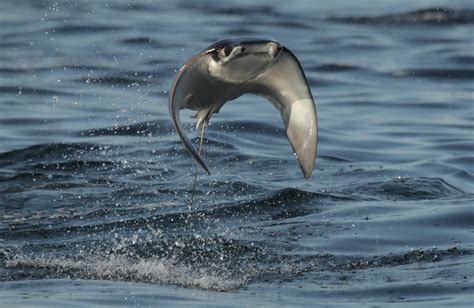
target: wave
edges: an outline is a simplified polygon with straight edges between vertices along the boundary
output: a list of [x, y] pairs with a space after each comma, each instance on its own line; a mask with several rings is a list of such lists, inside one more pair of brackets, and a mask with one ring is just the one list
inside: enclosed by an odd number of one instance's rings
[[63, 95], [61, 96], [67, 95], [71, 95], [67, 92], [41, 88], [35, 88], [19, 86], [0, 86], [0, 93], [18, 95], [26, 95], [24, 94], [33, 95]]
[[[287, 188], [269, 192], [258, 193], [258, 186], [249, 186], [251, 187], [244, 186], [245, 195], [252, 195], [252, 199], [242, 198], [245, 200], [239, 200], [234, 197], [228, 201], [222, 200], [216, 205], [211, 208], [200, 210], [195, 210], [186, 219], [198, 221], [204, 219], [208, 221], [209, 219], [214, 220], [229, 218], [238, 219], [244, 218], [248, 221], [253, 220], [259, 220], [270, 218], [271, 220], [305, 216], [313, 213], [319, 209], [313, 205], [326, 201], [333, 202], [338, 202], [359, 200], [358, 196], [353, 196], [335, 193], [323, 193], [313, 192], [292, 188]], [[172, 221], [184, 214], [174, 214], [166, 215], [166, 221]], [[242, 189], [237, 189], [238, 194], [243, 195]], [[230, 194], [227, 190], [225, 194]], [[220, 185], [227, 185], [223, 183]]]
[[394, 73], [394, 76], [399, 77], [420, 77], [432, 79], [441, 79], [445, 80], [452, 79], [465, 80], [471, 82], [474, 78], [474, 70], [467, 68], [460, 69], [446, 68], [424, 68], [422, 69], [407, 69]]
[[89, 137], [106, 136], [147, 136], [150, 134], [167, 133], [171, 131], [172, 127], [170, 121], [147, 121], [149, 122], [144, 122], [126, 125], [92, 129], [81, 131], [78, 134], [81, 136]]
[[6, 49], [21, 48], [25, 48], [29, 46], [27, 42], [8, 42], [4, 41], [5, 35], [0, 35], [0, 37], [3, 41], [0, 42], [0, 49]]
[[[81, 196], [81, 199], [86, 205], [56, 222], [52, 227], [48, 219], [55, 212], [46, 207], [30, 218], [22, 220], [25, 224], [13, 223], [16, 232], [0, 228], [0, 236], [6, 239], [27, 237], [32, 238], [60, 238], [67, 234], [87, 234], [101, 232], [109, 233], [111, 230], [138, 229], [145, 225], [149, 225], [167, 232], [171, 230], [178, 234], [185, 234], [191, 224], [196, 230], [205, 229], [211, 224], [222, 219], [229, 220], [229, 223], [238, 223], [244, 220], [248, 223], [252, 221], [272, 220], [306, 216], [320, 210], [313, 205], [324, 201], [337, 202], [353, 200], [358, 200], [358, 197], [345, 196], [341, 194], [334, 194], [309, 192], [291, 188], [279, 190], [275, 192], [262, 193], [259, 185], [249, 185], [244, 183], [231, 185], [223, 182], [212, 184], [214, 191], [221, 192], [231, 197], [223, 200], [219, 198], [217, 204], [212, 203], [212, 198], [207, 200], [208, 205], [203, 208], [199, 206], [190, 211], [186, 206], [175, 201], [168, 205], [163, 201], [158, 204], [145, 205], [147, 201], [156, 199], [157, 194], [173, 196], [177, 193], [184, 194], [181, 188], [172, 191], [153, 189], [147, 189], [143, 183], [135, 185], [115, 183], [107, 183], [108, 189], [101, 189], [96, 193]], [[73, 178], [68, 180], [73, 184], [47, 181], [48, 187], [42, 186], [40, 176], [35, 183], [35, 189], [56, 189], [56, 186], [66, 189], [84, 187], [83, 183], [74, 184]], [[133, 193], [133, 201], [131, 205], [122, 204], [119, 208], [115, 203], [129, 200]], [[100, 209], [94, 207], [97, 202], [103, 205]], [[239, 198], [232, 197], [234, 194], [245, 195]], [[19, 191], [24, 191], [29, 187], [21, 187]], [[87, 185], [94, 187], [94, 182]], [[61, 195], [68, 194], [66, 190]], [[39, 222], [46, 219], [44, 223]]]
[[373, 182], [350, 185], [343, 188], [342, 192], [346, 194], [353, 195], [370, 196], [378, 199], [399, 200], [426, 200], [443, 198], [457, 196], [464, 194], [462, 190], [450, 184], [441, 178], [436, 178], [422, 177], [418, 178], [402, 177], [386, 181]]
[[363, 68], [354, 65], [341, 63], [325, 63], [327, 64], [323, 64], [311, 67], [308, 67], [308, 70], [312, 70], [322, 72], [332, 72], [330, 73], [342, 72], [360, 70]]
[[73, 157], [78, 154], [82, 154], [94, 150], [109, 150], [111, 146], [88, 143], [52, 143], [50, 144], [43, 144], [31, 146], [23, 149], [16, 150], [0, 153], [0, 164], [8, 164], [28, 160], [30, 161], [55, 158], [59, 157], [64, 159], [72, 156]]
[[113, 86], [135, 86], [144, 85], [152, 83], [152, 80], [148, 80], [147, 78], [137, 78], [132, 75], [123, 74], [125, 75], [116, 76], [112, 75], [108, 76], [93, 77], [81, 78], [77, 80], [78, 82], [85, 83], [95, 84], [108, 86], [112, 85]]
[[69, 171], [73, 171], [86, 170], [90, 168], [95, 169], [93, 170], [106, 169], [115, 166], [116, 162], [104, 160], [79, 160], [73, 159], [75, 160], [71, 160], [63, 162], [41, 163], [35, 164], [31, 167], [37, 170], [54, 170]]
[[140, 36], [141, 37], [132, 37], [124, 39], [120, 42], [126, 45], [135, 45], [146, 46], [154, 48], [163, 48], [170, 47], [170, 46], [158, 41], [148, 37], [144, 37]]
[[205, 14], [214, 15], [243, 16], [257, 16], [280, 17], [283, 15], [277, 11], [274, 6], [264, 5], [259, 5], [257, 4], [249, 6], [241, 6], [243, 5], [236, 6], [231, 4], [221, 5], [215, 3], [210, 6], [204, 3], [194, 2], [183, 2], [179, 4], [185, 9], [197, 10], [201, 11]]
[[[132, 237], [125, 240], [113, 242], [107, 246], [82, 247], [81, 252], [60, 256], [51, 256], [46, 253], [37, 254], [8, 250], [0, 250], [0, 262], [4, 267], [4, 274], [0, 280], [41, 279], [53, 279], [58, 278], [98, 280], [131, 281], [147, 283], [166, 283], [191, 288], [230, 292], [253, 282], [273, 282], [283, 279], [290, 281], [306, 273], [323, 272], [332, 272], [349, 273], [362, 270], [422, 263], [435, 263], [446, 259], [473, 255], [472, 251], [455, 247], [447, 249], [416, 249], [406, 253], [367, 257], [354, 256], [348, 257], [337, 257], [329, 254], [321, 255], [301, 256], [272, 254], [246, 242], [218, 237], [202, 238], [197, 237], [187, 240], [173, 239], [145, 244], [137, 242], [137, 237]], [[49, 248], [60, 250], [59, 244]]]
[[110, 5], [110, 7], [116, 10], [120, 11], [131, 12], [129, 11], [137, 12], [141, 11], [146, 12], [151, 12], [159, 10], [159, 6], [150, 5], [143, 3], [139, 3], [131, 2], [129, 3], [123, 4], [119, 4], [115, 3]]
[[[0, 67], [0, 73], [9, 74], [16, 74], [20, 75], [25, 74], [31, 74], [36, 73], [57, 71], [62, 70], [67, 71], [71, 70], [92, 72], [95, 71], [99, 71], [109, 69], [105, 66], [94, 65], [88, 64], [74, 64], [54, 65], [38, 63], [37, 65], [26, 67], [20, 67], [16, 66], [12, 67]], [[29, 91], [36, 91], [30, 94], [41, 94], [42, 89], [33, 89]], [[27, 87], [25, 89], [25, 93], [29, 93], [27, 89], [32, 89]], [[19, 90], [23, 90], [24, 87], [19, 87], [18, 86]], [[60, 59], [58, 62], [62, 62]], [[64, 62], [67, 60], [63, 60]]]
[[474, 64], [474, 56], [466, 55], [459, 55], [455, 56], [452, 56], [448, 58], [450, 62], [461, 64]]
[[[85, 258], [66, 258], [17, 256], [12, 260], [6, 262], [6, 266], [10, 268], [22, 268], [24, 272], [22, 276], [29, 279], [46, 279], [57, 278], [80, 279], [105, 280], [133, 281], [151, 283], [165, 283], [188, 287], [220, 291], [231, 291], [240, 287], [246, 283], [245, 277], [227, 277], [221, 273], [215, 273], [191, 266], [182, 265], [171, 260], [162, 258], [130, 260], [123, 256], [112, 256], [108, 258], [90, 256]], [[18, 274], [14, 273], [10, 278], [14, 278]]]
[[459, 10], [449, 9], [451, 8], [434, 7], [436, 8], [431, 8], [423, 9], [402, 13], [389, 14], [378, 16], [360, 16], [338, 17], [330, 17], [329, 20], [339, 22], [354, 24], [383, 25], [383, 24], [412, 25], [420, 24], [439, 25], [470, 24], [474, 23], [474, 10], [465, 9]]
[[249, 28], [246, 28], [239, 26], [240, 27], [230, 28], [224, 31], [226, 34], [232, 37], [240, 37], [253, 36], [257, 36], [258, 32]]
[[122, 29], [121, 28], [116, 26], [96, 25], [75, 25], [67, 24], [69, 25], [64, 25], [49, 29], [49, 32], [59, 34], [74, 34], [89, 33], [112, 32], [118, 30]]

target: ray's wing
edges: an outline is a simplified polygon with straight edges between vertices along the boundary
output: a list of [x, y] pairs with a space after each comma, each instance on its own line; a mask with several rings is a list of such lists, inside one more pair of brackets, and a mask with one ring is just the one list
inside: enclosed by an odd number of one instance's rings
[[199, 60], [199, 56], [194, 56], [187, 61], [180, 70], [174, 80], [169, 92], [169, 111], [173, 125], [185, 147], [197, 163], [199, 163], [204, 170], [210, 175], [210, 172], [193, 145], [185, 133], [180, 120], [179, 112], [192, 98], [189, 94], [189, 90], [196, 86], [197, 80], [203, 79], [204, 76], [200, 76], [199, 70], [192, 70], [193, 66], [200, 65]]
[[[234, 98], [246, 92], [256, 94], [269, 100], [279, 111], [284, 123], [288, 139], [296, 155], [305, 178], [311, 176], [316, 156], [317, 142], [317, 119], [316, 110], [312, 95], [302, 68], [299, 62], [290, 50], [282, 47], [278, 54], [270, 65], [259, 65], [269, 60], [256, 57], [245, 58], [229, 63], [229, 71], [218, 77], [228, 87], [237, 93]], [[193, 105], [192, 93], [196, 93], [205, 88], [213, 77], [207, 76], [208, 70], [201, 67], [207, 64], [201, 55], [197, 55], [188, 60], [178, 73], [170, 90], [169, 97], [169, 107], [173, 124], [186, 148], [195, 160], [210, 174], [208, 169], [194, 147], [185, 134], [179, 119], [179, 110], [185, 107], [192, 109]], [[273, 59], [273, 53], [268, 56]], [[195, 109], [203, 110], [201, 106]], [[228, 79], [235, 78], [234, 82]]]
[[317, 117], [316, 110], [312, 95], [301, 65], [292, 52], [284, 47], [281, 50], [273, 64], [270, 66], [255, 79], [252, 92], [268, 99], [279, 111], [284, 123], [288, 139], [296, 155], [305, 178], [311, 176], [316, 157], [317, 145]]

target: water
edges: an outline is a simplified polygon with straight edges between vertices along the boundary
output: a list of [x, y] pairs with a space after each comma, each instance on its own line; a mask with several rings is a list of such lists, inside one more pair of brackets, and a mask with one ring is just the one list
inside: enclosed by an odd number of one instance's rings
[[[227, 306], [368, 305], [470, 306], [474, 298], [474, 160], [473, 153], [474, 6], [471, 1], [332, 1], [324, 4], [314, 1], [266, 1], [253, 2], [139, 1], [1, 1], [0, 12], [0, 306], [165, 305]], [[278, 112], [261, 98], [248, 95], [228, 104], [213, 118], [205, 139], [203, 157], [213, 175], [200, 174], [193, 208], [187, 207], [195, 166], [172, 129], [167, 109], [167, 91], [178, 67], [189, 57], [217, 39], [244, 35], [271, 37], [285, 44], [300, 58], [317, 102], [320, 132], [317, 163], [311, 180], [304, 180], [287, 141]], [[185, 111], [186, 130], [196, 143], [199, 137]]]

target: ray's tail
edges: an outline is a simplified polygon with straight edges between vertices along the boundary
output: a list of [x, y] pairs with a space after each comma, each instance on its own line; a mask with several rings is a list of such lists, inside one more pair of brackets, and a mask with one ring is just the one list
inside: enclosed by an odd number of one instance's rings
[[[193, 203], [195, 193], [197, 182], [198, 173], [199, 169], [199, 165], [197, 161], [195, 163], [195, 168], [196, 168], [193, 181], [192, 188], [191, 196], [190, 200], [188, 204], [190, 210]], [[201, 132], [199, 146], [198, 150], [198, 154], [201, 154], [202, 147], [204, 136], [204, 134], [206, 126], [206, 122], [203, 122], [202, 126], [201, 124]]]

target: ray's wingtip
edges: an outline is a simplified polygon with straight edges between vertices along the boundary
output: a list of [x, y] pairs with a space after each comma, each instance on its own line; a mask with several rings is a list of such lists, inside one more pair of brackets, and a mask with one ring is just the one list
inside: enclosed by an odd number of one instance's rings
[[202, 160], [198, 160], [199, 165], [205, 170], [209, 177], [211, 174], [211, 173], [208, 168]]

